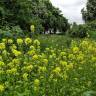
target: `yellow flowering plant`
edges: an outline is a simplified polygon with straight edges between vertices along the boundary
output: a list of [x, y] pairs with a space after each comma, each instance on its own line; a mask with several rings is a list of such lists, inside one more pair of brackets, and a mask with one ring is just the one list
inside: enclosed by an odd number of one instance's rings
[[4, 91], [5, 88], [3, 87], [5, 86], [0, 84], [0, 93]]
[[45, 95], [52, 96], [83, 96], [83, 92], [88, 90], [92, 90], [96, 91], [96, 85], [95, 87], [96, 81], [96, 75], [95, 77], [96, 69], [96, 42], [85, 39], [84, 40], [80, 40], [78, 44], [76, 40], [72, 40], [70, 47], [66, 48], [62, 45], [62, 49], [58, 49], [51, 47], [53, 46], [48, 47], [48, 45], [42, 52], [41, 48], [40, 41], [36, 39], [35, 40], [27, 37], [27, 38], [20, 39], [22, 38], [16, 38], [18, 39], [14, 40], [10, 38], [8, 43], [5, 38], [0, 41], [0, 96], [18, 96], [18, 94], [21, 96], [22, 94], [25, 96], [47, 96]]
[[31, 32], [35, 33], [33, 32], [35, 32], [35, 27], [36, 26], [32, 25], [30, 27]]
[[23, 40], [19, 38], [18, 40], [17, 38], [17, 43], [18, 45], [22, 45], [23, 44]]

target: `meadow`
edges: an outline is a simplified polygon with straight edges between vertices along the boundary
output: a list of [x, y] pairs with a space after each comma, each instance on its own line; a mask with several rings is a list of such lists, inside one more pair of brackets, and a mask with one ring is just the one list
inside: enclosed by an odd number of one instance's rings
[[96, 70], [96, 44], [95, 40], [87, 39], [89, 38], [81, 39], [73, 39], [69, 37], [58, 35], [45, 36], [41, 35], [35, 39], [29, 38], [28, 37], [24, 38], [11, 39], [3, 38], [0, 42], [0, 96], [95, 96], [96, 94], [96, 74], [95, 76]]
[[[0, 96], [96, 96], [96, 0], [87, 0], [86, 6], [82, 10], [81, 8], [82, 19], [84, 23], [80, 25], [78, 20], [74, 13], [78, 14], [77, 10], [80, 6], [72, 1], [77, 1], [83, 2], [79, 0], [69, 0], [68, 6], [63, 6], [60, 0], [58, 0], [57, 6], [60, 2], [63, 8], [58, 8], [52, 5], [51, 0], [0, 0]], [[73, 11], [77, 12], [72, 12], [71, 16], [75, 16], [74, 20], [69, 20], [63, 13], [60, 9], [66, 9], [65, 7], [71, 8], [71, 3], [76, 5], [77, 9]]]

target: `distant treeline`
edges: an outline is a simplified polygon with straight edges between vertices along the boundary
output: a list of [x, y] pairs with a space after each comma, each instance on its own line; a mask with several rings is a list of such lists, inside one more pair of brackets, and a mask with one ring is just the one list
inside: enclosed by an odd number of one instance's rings
[[74, 37], [78, 37], [82, 38], [87, 36], [88, 37], [92, 37], [96, 38], [96, 0], [87, 0], [87, 4], [85, 9], [84, 7], [81, 11], [82, 13], [82, 17], [85, 22], [85, 24], [78, 25], [75, 23], [73, 23], [68, 32], [70, 36]]
[[[1, 29], [0, 33], [9, 35], [13, 34], [17, 35], [15, 34], [24, 35], [22, 34], [26, 35], [30, 34], [30, 26], [33, 25], [35, 26], [35, 33], [47, 33], [45, 32], [50, 31], [50, 33], [56, 33], [57, 30], [61, 32], [65, 32], [69, 27], [68, 20], [62, 15], [60, 10], [59, 9], [54, 7], [50, 1], [51, 0], [0, 0], [0, 31]], [[7, 30], [7, 34], [6, 32]]]

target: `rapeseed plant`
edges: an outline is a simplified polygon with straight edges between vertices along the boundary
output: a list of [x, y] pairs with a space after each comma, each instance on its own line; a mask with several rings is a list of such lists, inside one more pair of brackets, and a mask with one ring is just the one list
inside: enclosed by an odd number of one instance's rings
[[[82, 95], [84, 91], [91, 90], [96, 91], [96, 85], [95, 87], [96, 81], [96, 75], [95, 77], [96, 69], [96, 42], [85, 39], [86, 40], [80, 40], [78, 44], [77, 41], [73, 40], [69, 48], [66, 48], [62, 47], [62, 49], [51, 48], [53, 47], [51, 45], [49, 49], [48, 46], [42, 53], [40, 43], [37, 39], [35, 40], [34, 40], [30, 38], [19, 38], [16, 40], [10, 39], [12, 38], [8, 39], [5, 38], [0, 41], [0, 96], [18, 96], [19, 93], [21, 95], [27, 93], [33, 96], [46, 96], [46, 94], [49, 96], [84, 96]], [[30, 95], [25, 95], [28, 96]]]
[[4, 91], [4, 89], [5, 89], [3, 84], [0, 84], [0, 93]]
[[18, 40], [17, 38], [17, 43], [18, 45], [22, 45], [23, 44], [23, 40], [19, 38]]

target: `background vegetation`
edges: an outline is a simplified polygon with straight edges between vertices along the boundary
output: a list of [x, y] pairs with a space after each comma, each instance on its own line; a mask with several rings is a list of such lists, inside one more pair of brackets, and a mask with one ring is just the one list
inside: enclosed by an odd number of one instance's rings
[[[0, 2], [0, 27], [1, 31], [5, 31], [3, 33], [5, 36], [6, 34], [8, 35], [12, 35], [16, 34], [20, 36], [23, 35], [23, 36], [26, 35], [30, 35], [31, 33], [30, 26], [33, 25], [35, 26], [35, 33], [39, 34], [41, 33], [45, 33], [49, 31], [50, 31], [51, 34], [53, 31], [54, 35], [58, 29], [59, 32], [65, 32], [69, 27], [69, 25], [67, 19], [62, 15], [60, 10], [59, 9], [54, 7], [51, 3], [50, 0], [3, 0], [1, 1]], [[2, 33], [2, 32], [0, 32], [1, 35]]]

